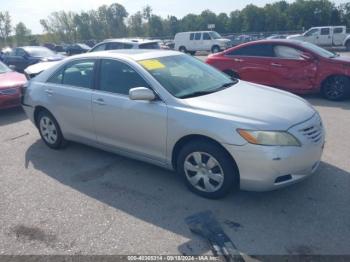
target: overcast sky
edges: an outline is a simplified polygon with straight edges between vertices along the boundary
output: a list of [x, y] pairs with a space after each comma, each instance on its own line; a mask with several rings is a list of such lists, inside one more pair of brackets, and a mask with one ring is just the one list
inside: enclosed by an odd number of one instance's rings
[[[169, 15], [174, 15], [178, 17], [182, 17], [189, 13], [193, 13], [198, 14], [205, 9], [209, 9], [217, 13], [224, 12], [228, 13], [234, 10], [244, 8], [247, 4], [252, 3], [259, 6], [263, 6], [267, 3], [272, 3], [277, 1], [269, 0], [254, 0], [250, 1], [242, 0], [145, 0], [147, 1], [141, 0], [0, 0], [0, 11], [9, 11], [14, 25], [20, 21], [24, 22], [27, 27], [31, 29], [33, 33], [42, 33], [42, 28], [39, 22], [39, 20], [47, 17], [51, 12], [63, 10], [78, 12], [84, 10], [96, 9], [98, 7], [104, 4], [108, 5], [115, 2], [122, 4], [130, 15], [140, 10], [147, 4], [151, 6], [154, 13], [165, 17]], [[337, 4], [348, 2], [350, 0], [337, 0], [333, 1]]]

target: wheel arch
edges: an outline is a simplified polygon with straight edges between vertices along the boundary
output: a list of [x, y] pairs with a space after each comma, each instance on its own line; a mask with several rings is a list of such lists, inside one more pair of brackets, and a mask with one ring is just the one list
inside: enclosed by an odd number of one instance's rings
[[240, 177], [240, 174], [238, 166], [235, 160], [229, 152], [217, 141], [216, 140], [204, 135], [194, 134], [190, 135], [187, 135], [179, 139], [174, 146], [172, 150], [171, 161], [172, 166], [174, 170], [178, 170], [177, 169], [176, 165], [178, 156], [182, 148], [187, 144], [196, 141], [202, 141], [209, 142], [213, 144], [214, 144], [220, 148], [225, 152], [232, 162], [234, 166], [237, 171], [238, 177]]
[[42, 106], [36, 106], [34, 110], [34, 122], [37, 128], [38, 126], [38, 119], [39, 113], [43, 111], [47, 111], [51, 114], [52, 114], [48, 109]]

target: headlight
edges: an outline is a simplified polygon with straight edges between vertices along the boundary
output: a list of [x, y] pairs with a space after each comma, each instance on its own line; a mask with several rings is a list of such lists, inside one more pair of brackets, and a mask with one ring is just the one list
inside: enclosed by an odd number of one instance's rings
[[301, 146], [301, 143], [291, 134], [287, 132], [283, 131], [257, 131], [249, 130], [237, 129], [237, 132], [248, 142], [252, 144], [258, 145], [273, 146]]

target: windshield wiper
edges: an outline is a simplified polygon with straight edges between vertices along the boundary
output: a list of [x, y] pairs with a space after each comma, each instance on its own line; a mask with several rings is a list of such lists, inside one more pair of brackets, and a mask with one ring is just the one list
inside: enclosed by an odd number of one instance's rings
[[188, 94], [178, 97], [182, 99], [188, 98], [192, 98], [193, 97], [205, 95], [217, 92], [225, 89], [229, 87], [230, 87], [238, 82], [239, 81], [233, 81], [224, 84], [217, 88], [209, 90], [202, 91], [198, 91]]

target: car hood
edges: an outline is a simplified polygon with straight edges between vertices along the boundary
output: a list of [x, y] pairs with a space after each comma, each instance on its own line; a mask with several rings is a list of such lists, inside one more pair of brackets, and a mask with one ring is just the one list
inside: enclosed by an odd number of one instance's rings
[[236, 85], [218, 92], [198, 97], [183, 100], [186, 105], [207, 114], [218, 114], [238, 122], [242, 125], [242, 128], [247, 128], [263, 130], [287, 130], [294, 125], [305, 121], [313, 116], [316, 112], [311, 105], [301, 98], [287, 92], [272, 88], [243, 81], [239, 81]]
[[0, 75], [0, 89], [2, 89], [12, 87], [22, 86], [27, 81], [25, 76], [22, 74], [15, 72], [11, 72], [13, 71], [1, 74]]
[[292, 35], [287, 36], [286, 40], [287, 39], [293, 39], [302, 37], [304, 35], [299, 34], [296, 34]]
[[60, 62], [61, 61], [52, 61], [50, 62], [43, 62], [32, 65], [28, 67], [24, 70], [26, 74], [31, 75], [36, 75], [40, 73], [49, 68], [50, 68]]

